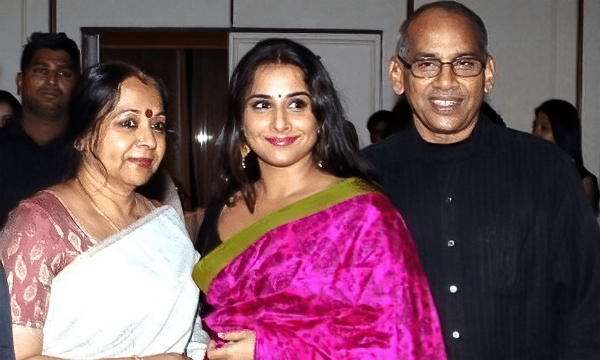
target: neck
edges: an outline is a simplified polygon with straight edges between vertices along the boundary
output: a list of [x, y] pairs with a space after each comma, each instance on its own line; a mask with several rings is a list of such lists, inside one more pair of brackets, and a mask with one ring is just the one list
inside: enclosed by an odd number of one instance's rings
[[262, 196], [265, 200], [275, 201], [291, 197], [297, 195], [315, 192], [325, 188], [337, 181], [336, 177], [320, 170], [314, 163], [311, 156], [308, 157], [289, 167], [282, 168], [270, 166], [263, 163], [260, 164], [261, 174], [261, 178], [256, 185], [257, 196]]
[[120, 223], [114, 220], [126, 220], [135, 215], [136, 207], [137, 203], [136, 198], [135, 188], [119, 188], [111, 185], [109, 181], [100, 173], [84, 165], [78, 172], [75, 181], [79, 183], [84, 192], [89, 196], [92, 203], [117, 224]]
[[24, 130], [31, 139], [41, 146], [43, 146], [51, 142], [65, 133], [68, 125], [68, 119], [66, 115], [58, 117], [41, 117], [24, 110], [23, 116], [21, 122]]
[[466, 127], [457, 131], [453, 131], [449, 133], [440, 133], [428, 128], [415, 116], [414, 119], [415, 128], [423, 139], [424, 140], [429, 143], [440, 144], [450, 144], [457, 143], [466, 139], [471, 135], [477, 124], [479, 117], [478, 113], [467, 125]]

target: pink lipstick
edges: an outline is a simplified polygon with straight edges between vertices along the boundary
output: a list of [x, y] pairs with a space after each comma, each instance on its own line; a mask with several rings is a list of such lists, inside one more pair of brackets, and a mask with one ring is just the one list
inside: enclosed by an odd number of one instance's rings
[[283, 146], [288, 146], [294, 143], [299, 137], [300, 136], [295, 136], [297, 137], [279, 137], [267, 138], [267, 141], [276, 146], [285, 147]]
[[135, 164], [140, 167], [150, 169], [152, 166], [152, 159], [150, 158], [130, 158], [127, 160]]

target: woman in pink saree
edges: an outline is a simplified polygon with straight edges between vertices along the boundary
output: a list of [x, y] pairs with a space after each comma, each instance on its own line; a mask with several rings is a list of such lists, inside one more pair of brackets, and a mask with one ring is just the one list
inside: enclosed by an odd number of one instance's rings
[[358, 145], [349, 135], [349, 126], [331, 80], [317, 56], [302, 45], [283, 39], [268, 39], [257, 44], [238, 64], [230, 82], [229, 117], [220, 139], [222, 162], [221, 201], [214, 201], [207, 210], [197, 245], [203, 257], [194, 268], [193, 278], [204, 294], [205, 325], [213, 337], [207, 354], [209, 359], [446, 359], [438, 317], [415, 247], [401, 217], [385, 196], [371, 183], [358, 153]]

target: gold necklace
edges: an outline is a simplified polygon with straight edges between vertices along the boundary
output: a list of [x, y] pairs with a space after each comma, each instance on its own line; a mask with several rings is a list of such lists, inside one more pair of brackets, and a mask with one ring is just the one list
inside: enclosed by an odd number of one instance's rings
[[92, 206], [96, 212], [104, 218], [106, 222], [118, 232], [122, 231], [121, 230], [112, 219], [99, 208], [92, 197], [89, 193], [83, 186], [79, 178], [80, 177], [76, 177], [76, 180], [80, 188], [90, 200]]

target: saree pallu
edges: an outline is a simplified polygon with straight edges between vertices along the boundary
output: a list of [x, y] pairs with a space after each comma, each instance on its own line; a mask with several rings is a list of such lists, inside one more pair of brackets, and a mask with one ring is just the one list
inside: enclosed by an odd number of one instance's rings
[[[197, 309], [198, 290], [190, 276], [193, 267], [198, 258], [186, 231], [181, 213], [171, 206], [163, 206], [156, 209], [127, 229], [110, 237], [77, 257], [72, 263], [59, 273], [53, 281], [48, 315], [44, 328], [43, 355], [69, 359], [90, 359], [146, 356], [171, 352], [183, 353], [190, 339]], [[203, 359], [205, 350], [200, 348], [200, 354], [189, 354], [194, 358]]]
[[349, 179], [344, 182], [269, 215], [234, 236], [203, 258], [194, 269], [193, 278], [205, 293], [214, 310], [205, 320], [208, 327], [216, 333], [248, 329], [256, 332], [255, 359], [446, 359], [438, 317], [416, 249], [402, 219], [386, 197], [372, 190], [361, 180]]

